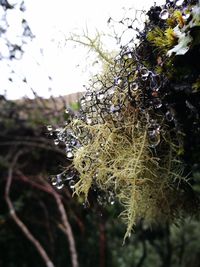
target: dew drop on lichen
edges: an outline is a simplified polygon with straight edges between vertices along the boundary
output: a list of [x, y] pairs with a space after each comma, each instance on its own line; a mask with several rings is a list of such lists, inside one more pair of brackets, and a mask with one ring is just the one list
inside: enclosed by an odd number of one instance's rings
[[154, 106], [157, 110], [158, 109], [162, 107], [162, 101], [160, 99], [156, 99], [154, 102]]
[[159, 130], [152, 130], [148, 132], [148, 136], [149, 144], [150, 147], [155, 148], [160, 142], [160, 134]]
[[48, 131], [52, 131], [53, 127], [52, 129], [52, 125], [47, 125], [47, 129]]
[[61, 189], [65, 186], [64, 185], [63, 183], [60, 183], [56, 185], [56, 188], [60, 190]]
[[70, 151], [67, 152], [67, 157], [68, 159], [72, 159], [73, 157], [73, 153]]
[[148, 78], [149, 74], [149, 73], [148, 69], [144, 68], [143, 67], [140, 71], [141, 76], [142, 80], [146, 80]]
[[92, 99], [92, 98], [91, 94], [87, 94], [85, 97], [86, 102], [87, 101], [91, 101]]
[[72, 179], [69, 183], [70, 188], [73, 189], [74, 189], [75, 185], [75, 181], [73, 180]]
[[51, 178], [51, 183], [54, 187], [55, 186], [57, 185], [57, 181], [56, 177], [52, 177], [54, 178]]
[[122, 83], [122, 79], [120, 78], [115, 78], [114, 81], [115, 85], [120, 85]]
[[80, 102], [80, 104], [83, 108], [86, 104], [86, 103], [85, 99], [81, 99]]
[[91, 124], [92, 123], [92, 119], [90, 118], [86, 118], [86, 120], [87, 124]]
[[185, 14], [181, 17], [185, 20], [187, 20], [190, 16], [190, 14], [188, 12], [187, 14]]
[[55, 139], [54, 142], [55, 145], [58, 145], [59, 144], [59, 140], [57, 139]]
[[167, 9], [163, 9], [165, 10], [162, 10], [159, 16], [162, 20], [166, 20], [169, 16], [169, 13]]
[[169, 122], [173, 120], [173, 117], [170, 111], [167, 111], [165, 115], [167, 121], [169, 121]]
[[104, 94], [103, 93], [99, 93], [97, 96], [98, 100], [102, 100], [104, 98]]
[[139, 86], [138, 85], [135, 81], [133, 84], [132, 82], [131, 89], [131, 90], [136, 91], [137, 91]]

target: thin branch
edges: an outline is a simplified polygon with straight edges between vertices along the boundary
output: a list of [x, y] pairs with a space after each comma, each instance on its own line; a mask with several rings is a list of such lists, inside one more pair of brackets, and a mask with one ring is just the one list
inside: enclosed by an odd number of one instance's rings
[[99, 261], [99, 265], [100, 267], [104, 267], [106, 266], [105, 257], [106, 244], [105, 227], [103, 220], [101, 220], [99, 224], [99, 236], [100, 234], [99, 239], [99, 254], [100, 258]]
[[21, 230], [27, 238], [34, 246], [38, 252], [45, 263], [46, 266], [49, 267], [54, 267], [54, 266], [53, 262], [52, 262], [44, 249], [40, 243], [31, 233], [27, 227], [16, 214], [15, 209], [10, 198], [10, 190], [12, 182], [13, 176], [13, 168], [16, 163], [20, 153], [18, 153], [15, 157], [8, 171], [8, 176], [5, 189], [5, 199], [7, 203], [11, 217]]
[[142, 267], [142, 265], [143, 265], [147, 255], [146, 243], [145, 240], [142, 240], [143, 250], [141, 257], [137, 265], [135, 266], [138, 267]]
[[74, 267], [78, 267], [79, 266], [78, 262], [78, 258], [76, 249], [75, 242], [72, 230], [68, 220], [66, 212], [64, 206], [62, 202], [61, 197], [52, 187], [48, 182], [44, 181], [44, 179], [40, 178], [40, 182], [41, 180], [42, 184], [37, 183], [29, 179], [25, 176], [19, 171], [17, 171], [17, 173], [21, 179], [25, 182], [29, 183], [32, 186], [47, 193], [52, 195], [56, 201], [61, 217], [62, 223], [64, 227], [64, 231], [63, 231], [67, 237], [69, 243], [69, 247], [71, 255], [72, 266]]
[[44, 144], [35, 142], [28, 141], [24, 141], [20, 140], [22, 141], [14, 141], [0, 142], [0, 146], [4, 146], [17, 145], [15, 146], [23, 145], [35, 147], [44, 149], [48, 151], [53, 151], [58, 153], [64, 156], [66, 156], [66, 155], [63, 150], [60, 149], [52, 145], [53, 144], [49, 142], [49, 147], [48, 144]]
[[74, 267], [78, 267], [79, 266], [78, 261], [78, 257], [76, 249], [75, 242], [72, 230], [63, 204], [61, 198], [61, 196], [53, 189], [49, 183], [46, 183], [46, 186], [54, 197], [58, 207], [59, 213], [60, 211], [61, 218], [63, 225], [63, 231], [67, 237], [69, 243], [69, 247], [71, 255], [72, 266]]

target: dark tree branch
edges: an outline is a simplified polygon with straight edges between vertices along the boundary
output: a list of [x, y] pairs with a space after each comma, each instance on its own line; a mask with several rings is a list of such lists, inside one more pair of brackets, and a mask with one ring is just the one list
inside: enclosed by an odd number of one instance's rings
[[[71, 255], [72, 266], [74, 267], [78, 267], [79, 266], [78, 261], [78, 256], [77, 254], [75, 242], [73, 234], [70, 223], [69, 223], [66, 211], [62, 202], [61, 197], [52, 187], [49, 183], [45, 182], [45, 184], [49, 191], [51, 191], [51, 193], [55, 200], [57, 204], [59, 212], [60, 212], [61, 219], [63, 226], [63, 231], [67, 237], [69, 243], [69, 247]], [[42, 178], [43, 182], [45, 181]]]
[[38, 252], [45, 263], [46, 266], [49, 267], [54, 267], [54, 266], [53, 262], [52, 262], [44, 249], [40, 243], [32, 234], [27, 227], [16, 214], [15, 209], [10, 198], [10, 190], [12, 182], [13, 176], [13, 168], [16, 163], [18, 158], [19, 158], [20, 153], [17, 153], [8, 171], [8, 175], [6, 183], [5, 192], [5, 199], [9, 209], [10, 215], [11, 217], [21, 230], [23, 233], [27, 238], [34, 246]]
[[145, 240], [142, 240], [142, 244], [143, 248], [142, 255], [139, 261], [136, 266], [137, 267], [142, 267], [143, 264], [146, 258], [147, 254], [146, 244]]

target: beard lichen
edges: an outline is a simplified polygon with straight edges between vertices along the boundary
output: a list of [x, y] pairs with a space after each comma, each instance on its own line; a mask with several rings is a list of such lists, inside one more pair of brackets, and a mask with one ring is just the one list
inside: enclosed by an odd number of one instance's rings
[[[176, 8], [174, 3], [168, 0], [163, 10], [168, 14], [164, 16], [162, 9], [155, 6], [150, 9], [148, 21], [143, 31], [138, 33], [139, 44], [134, 46], [130, 44], [123, 47], [111, 66], [107, 66], [105, 73], [96, 76], [92, 84], [80, 101], [81, 109], [79, 114], [71, 117], [66, 126], [59, 134], [60, 140], [66, 144], [66, 151], [71, 161], [70, 167], [66, 170], [71, 176], [76, 177], [76, 184], [72, 186], [75, 195], [84, 195], [86, 201], [92, 188], [97, 188], [115, 197], [124, 208], [120, 216], [127, 223], [126, 239], [137, 222], [143, 221], [149, 225], [173, 222], [184, 215], [196, 212], [196, 208], [199, 204], [188, 179], [188, 174], [195, 162], [191, 156], [192, 151], [199, 146], [200, 113], [199, 104], [199, 93], [194, 91], [194, 84], [199, 78], [199, 42], [195, 41], [195, 45], [191, 43], [186, 44], [188, 51], [174, 51], [180, 45], [177, 32], [182, 32], [181, 39], [188, 30], [186, 34], [195, 40], [199, 40], [199, 31], [191, 32], [193, 25], [197, 26], [198, 18], [200, 10], [199, 5], [191, 2], [187, 9]], [[190, 11], [191, 18], [180, 17], [186, 15]], [[157, 72], [158, 67], [161, 71]]]
[[[120, 203], [124, 206], [124, 210], [121, 214], [122, 219], [127, 223], [127, 231], [125, 237], [128, 236], [136, 222], [142, 219], [149, 224], [153, 224], [159, 222], [165, 222], [173, 219], [176, 213], [180, 212], [180, 204], [177, 200], [177, 188], [179, 183], [186, 178], [183, 177], [183, 164], [178, 160], [177, 151], [177, 144], [170, 142], [166, 132], [167, 126], [158, 124], [153, 121], [149, 122], [145, 114], [141, 114], [127, 102], [124, 106], [119, 115], [119, 120], [115, 121], [108, 116], [103, 123], [91, 125], [81, 120], [76, 120], [74, 125], [78, 131], [83, 128], [87, 133], [88, 138], [83, 142], [81, 147], [74, 151], [73, 167], [79, 172], [79, 181], [75, 184], [74, 193], [78, 195], [84, 194], [87, 202], [88, 191], [93, 187], [97, 187], [105, 191], [112, 191]], [[159, 144], [160, 148], [159, 158], [153, 148]], [[151, 140], [153, 131], [155, 135], [153, 141]], [[173, 187], [176, 182], [177, 186]]]

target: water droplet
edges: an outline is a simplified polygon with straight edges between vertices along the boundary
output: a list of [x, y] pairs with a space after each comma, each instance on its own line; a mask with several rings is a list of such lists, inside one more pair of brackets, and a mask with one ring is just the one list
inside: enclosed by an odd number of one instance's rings
[[111, 105], [110, 110], [110, 112], [115, 113], [119, 111], [120, 110], [120, 106], [117, 106]]
[[59, 191], [60, 190], [64, 187], [64, 184], [62, 183], [60, 183], [56, 185], [56, 187]]
[[85, 103], [85, 99], [81, 99], [80, 101], [80, 105], [83, 106], [85, 106], [86, 102]]
[[169, 16], [169, 13], [167, 9], [165, 9], [161, 11], [159, 16], [162, 20], [166, 20]]
[[159, 130], [150, 130], [148, 133], [149, 146], [153, 148], [155, 148], [160, 142], [160, 134]]
[[158, 109], [162, 107], [162, 101], [158, 98], [153, 100], [155, 101], [153, 102], [154, 104], [154, 108]]
[[139, 85], [135, 82], [131, 84], [131, 90], [136, 91], [137, 91], [139, 86], [137, 86]]
[[144, 68], [143, 67], [140, 71], [140, 73], [142, 80], [147, 80], [148, 76], [149, 76], [149, 72], [148, 69]]
[[120, 78], [115, 78], [114, 81], [115, 86], [116, 85], [120, 85], [122, 83], [122, 79]]
[[98, 204], [102, 206], [103, 204], [103, 198], [99, 195], [98, 194], [97, 199]]
[[70, 188], [73, 189], [75, 188], [75, 181], [73, 180], [72, 179], [69, 183]]
[[91, 101], [92, 99], [92, 95], [90, 94], [86, 94], [85, 97], [86, 102], [87, 101]]
[[59, 144], [59, 140], [57, 139], [55, 139], [54, 142], [55, 145], [58, 145]]
[[104, 94], [103, 93], [99, 93], [98, 95], [97, 93], [97, 99], [102, 100], [104, 98]]
[[67, 152], [67, 157], [68, 159], [72, 159], [73, 157], [73, 153], [70, 151]]
[[169, 122], [173, 120], [173, 117], [170, 111], [167, 111], [165, 115], [166, 116], [166, 120], [169, 121]]
[[86, 118], [86, 120], [87, 124], [91, 124], [92, 123], [92, 119], [90, 118]]
[[55, 186], [57, 185], [57, 181], [56, 177], [52, 177], [54, 178], [51, 178], [51, 183], [54, 187]]
[[184, 2], [186, 0], [179, 0], [176, 2], [176, 6], [181, 6]]
[[[72, 147], [76, 145], [77, 144], [77, 140], [73, 139], [70, 141], [70, 144]], [[75, 137], [76, 139], [78, 138], [76, 137]]]
[[83, 205], [84, 209], [90, 208], [89, 207], [89, 202], [84, 202]]
[[188, 13], [185, 14], [181, 17], [185, 20], [187, 20], [190, 16], [190, 14]]
[[69, 175], [71, 176], [68, 176], [64, 179], [67, 181], [69, 181], [73, 179], [74, 177], [74, 175]]
[[53, 127], [52, 129], [52, 125], [47, 125], [47, 129], [48, 131], [52, 131]]

